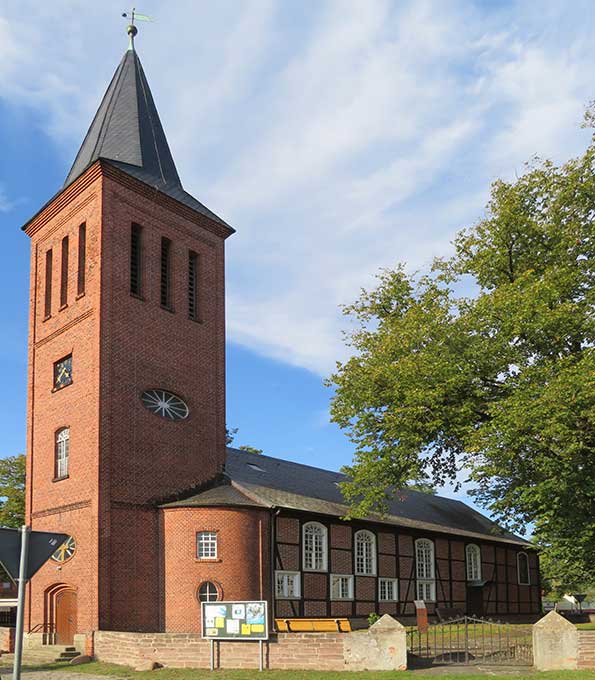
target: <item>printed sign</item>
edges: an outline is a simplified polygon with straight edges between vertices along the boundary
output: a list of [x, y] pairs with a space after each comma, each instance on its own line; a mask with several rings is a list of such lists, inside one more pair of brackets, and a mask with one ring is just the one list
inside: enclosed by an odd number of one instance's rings
[[202, 637], [210, 639], [241, 639], [264, 640], [268, 639], [267, 601], [259, 601], [223, 602], [202, 602]]

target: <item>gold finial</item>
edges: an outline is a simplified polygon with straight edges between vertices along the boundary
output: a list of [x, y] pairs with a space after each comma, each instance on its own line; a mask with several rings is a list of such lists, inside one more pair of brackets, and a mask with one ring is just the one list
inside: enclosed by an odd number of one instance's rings
[[122, 17], [126, 18], [130, 18], [130, 23], [127, 27], [127, 33], [129, 36], [129, 50], [134, 50], [134, 39], [138, 32], [138, 30], [135, 24], [135, 20], [140, 21], [147, 21], [151, 22], [155, 20], [151, 17], [143, 14], [137, 13], [134, 7], [133, 7], [130, 13], [122, 13]]

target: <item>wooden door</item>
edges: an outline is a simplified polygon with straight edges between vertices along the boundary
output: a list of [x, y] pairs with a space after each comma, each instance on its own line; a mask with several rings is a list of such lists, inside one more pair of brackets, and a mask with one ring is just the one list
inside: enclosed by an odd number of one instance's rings
[[76, 632], [77, 622], [77, 602], [76, 593], [70, 590], [66, 590], [59, 593], [56, 598], [56, 643], [64, 645], [72, 645], [74, 641], [74, 636]]
[[479, 618], [483, 617], [483, 587], [474, 586], [467, 586], [467, 615]]

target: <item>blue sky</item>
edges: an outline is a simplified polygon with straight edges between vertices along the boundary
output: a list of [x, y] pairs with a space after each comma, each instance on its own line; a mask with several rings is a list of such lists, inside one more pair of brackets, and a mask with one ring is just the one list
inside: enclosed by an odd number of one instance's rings
[[[411, 270], [425, 267], [435, 255], [448, 254], [455, 230], [472, 224], [482, 215], [491, 182], [498, 177], [514, 178], [535, 153], [559, 161], [582, 152], [590, 137], [580, 126], [584, 107], [595, 95], [594, 3], [427, 0], [283, 0], [207, 1], [197, 0], [146, 1], [138, 10], [157, 17], [155, 24], [141, 24], [137, 45], [185, 188], [238, 229], [228, 243], [227, 278], [228, 370], [228, 423], [240, 430], [235, 442], [260, 446], [267, 453], [335, 469], [351, 460], [351, 448], [345, 436], [328, 421], [329, 391], [321, 382], [347, 354], [340, 335], [346, 323], [338, 307], [355, 299], [361, 287], [371, 286], [377, 269], [405, 261]], [[24, 450], [27, 346], [28, 242], [19, 227], [59, 188], [126, 45], [124, 7], [119, 2], [21, 1], [0, 4], [0, 285], [2, 320], [0, 339], [2, 456]]]

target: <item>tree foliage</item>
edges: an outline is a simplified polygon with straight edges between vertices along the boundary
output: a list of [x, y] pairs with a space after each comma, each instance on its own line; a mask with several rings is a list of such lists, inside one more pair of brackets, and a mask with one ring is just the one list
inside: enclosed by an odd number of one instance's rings
[[455, 481], [467, 469], [476, 499], [511, 529], [521, 531], [531, 522], [534, 534], [567, 584], [595, 580], [595, 338], [594, 293], [595, 144], [590, 145], [583, 156], [560, 166], [535, 160], [515, 182], [495, 182], [484, 220], [456, 235], [453, 257], [436, 260], [425, 275], [408, 276], [403, 266], [380, 273], [376, 289], [362, 292], [358, 300], [344, 311], [358, 323], [347, 339], [355, 354], [327, 381], [335, 387], [331, 419], [345, 429], [356, 446], [355, 464], [346, 469], [352, 480], [343, 487], [354, 516], [383, 508], [389, 490], [426, 474], [436, 486]]
[[263, 454], [263, 450], [252, 446], [250, 445], [240, 445], [242, 446], [238, 446], [239, 450], [254, 454], [259, 454], [257, 455]]
[[25, 506], [25, 457], [22, 453], [21, 454], [0, 459], [0, 526], [7, 527], [18, 527], [22, 526], [24, 522]]

